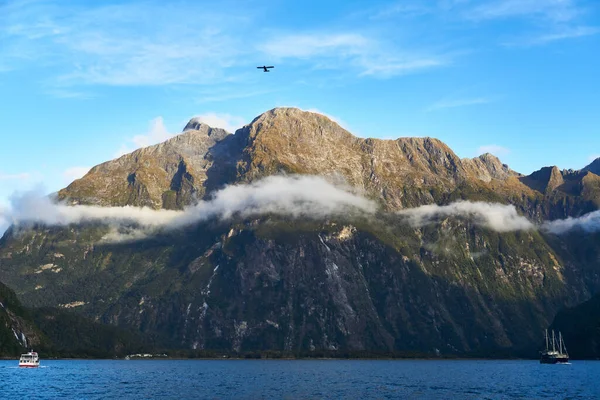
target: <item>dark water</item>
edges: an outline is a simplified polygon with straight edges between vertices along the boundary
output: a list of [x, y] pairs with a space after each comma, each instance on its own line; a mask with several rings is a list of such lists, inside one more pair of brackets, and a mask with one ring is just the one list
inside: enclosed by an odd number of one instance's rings
[[162, 398], [171, 399], [222, 399], [227, 398], [244, 399], [279, 398], [292, 399], [321, 399], [325, 398], [374, 399], [398, 398], [417, 399], [545, 399], [600, 399], [600, 362], [575, 361], [569, 365], [541, 365], [535, 361], [366, 361], [323, 360], [313, 361], [161, 360], [110, 361], [106, 360], [79, 360], [43, 361], [40, 369], [18, 369], [16, 361], [0, 361], [0, 399], [53, 399], [57, 398], [94, 399]]

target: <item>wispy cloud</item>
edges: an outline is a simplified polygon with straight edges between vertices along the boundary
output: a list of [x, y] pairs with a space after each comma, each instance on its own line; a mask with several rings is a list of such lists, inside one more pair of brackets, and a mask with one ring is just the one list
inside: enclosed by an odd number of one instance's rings
[[306, 34], [282, 35], [267, 42], [258, 48], [270, 57], [279, 60], [288, 58], [303, 59], [311, 59], [315, 63], [326, 68], [345, 68], [352, 66], [357, 69], [360, 76], [390, 77], [451, 64], [451, 57], [446, 54], [429, 54], [411, 49], [398, 49], [382, 40], [373, 39], [357, 33], [304, 33]]
[[433, 204], [405, 210], [399, 211], [398, 214], [407, 218], [410, 224], [416, 227], [419, 227], [433, 223], [441, 218], [454, 217], [466, 218], [478, 225], [480, 225], [498, 232], [507, 232], [511, 231], [535, 229], [535, 225], [529, 221], [526, 217], [519, 215], [516, 209], [513, 205], [505, 205], [494, 203], [476, 202], [460, 201], [448, 205], [440, 206]]
[[[488, 21], [518, 19], [528, 22], [530, 27], [524, 29], [522, 33], [509, 40], [504, 40], [501, 44], [507, 47], [527, 47], [547, 44], [552, 42], [585, 37], [600, 33], [600, 27], [586, 25], [585, 20], [590, 14], [590, 9], [582, 0], [496, 0], [483, 2], [466, 2], [466, 6], [462, 10], [462, 14], [465, 18], [481, 22]], [[534, 32], [530, 32], [533, 27]]]
[[402, 75], [418, 71], [444, 66], [450, 64], [450, 61], [442, 57], [438, 58], [431, 58], [415, 56], [413, 60], [411, 57], [399, 58], [392, 58], [379, 60], [375, 59], [371, 60], [367, 59], [362, 62], [365, 69], [360, 75], [363, 76], [377, 76], [388, 77], [398, 75]]
[[547, 222], [542, 225], [543, 229], [549, 232], [557, 234], [563, 234], [575, 230], [580, 230], [588, 233], [600, 231], [600, 210], [598, 211], [591, 212], [580, 217], [574, 218], [570, 217], [566, 219]]
[[[265, 214], [282, 215], [297, 218], [323, 218], [328, 216], [345, 215], [354, 212], [365, 214], [373, 214], [378, 206], [374, 201], [365, 198], [344, 185], [334, 185], [321, 177], [311, 176], [271, 176], [250, 184], [231, 185], [217, 192], [211, 200], [200, 202], [181, 211], [165, 210], [156, 210], [126, 206], [122, 207], [104, 207], [79, 205], [73, 206], [57, 203], [35, 191], [12, 195], [10, 208], [4, 210], [0, 216], [6, 223], [25, 225], [33, 223], [62, 226], [87, 222], [96, 222], [110, 225], [117, 229], [122, 228], [128, 229], [125, 236], [127, 240], [142, 238], [159, 228], [174, 229], [190, 225], [213, 218], [225, 220], [238, 216], [242, 218]], [[140, 225], [140, 232], [131, 232], [130, 224]], [[120, 239], [112, 231], [109, 240]]]
[[145, 147], [160, 143], [173, 137], [177, 134], [173, 133], [170, 133], [165, 126], [163, 118], [159, 116], [151, 121], [150, 122], [148, 131], [143, 134], [133, 136], [127, 143], [123, 144], [115, 156], [118, 157], [131, 152], [138, 148]]
[[465, 16], [471, 19], [480, 20], [502, 19], [518, 17], [528, 18], [533, 17], [543, 18], [548, 20], [560, 22], [570, 21], [581, 15], [584, 10], [579, 5], [577, 0], [493, 0], [480, 2], [480, 4], [467, 9]]
[[[378, 211], [378, 203], [363, 196], [360, 190], [349, 187], [342, 182], [335, 184], [322, 177], [301, 175], [297, 176], [271, 176], [249, 184], [230, 185], [215, 193], [211, 200], [201, 201], [180, 211], [130, 207], [106, 207], [79, 205], [72, 206], [54, 202], [38, 190], [13, 194], [9, 207], [0, 207], [0, 227], [10, 224], [25, 225], [36, 223], [52, 226], [63, 226], [88, 222], [102, 223], [111, 226], [113, 230], [103, 239], [109, 241], [138, 240], [153, 234], [162, 229], [176, 229], [214, 218], [224, 220], [239, 217], [244, 218], [267, 214], [281, 215], [296, 218], [320, 219], [335, 216], [361, 215], [370, 216]], [[561, 234], [571, 231], [600, 232], [600, 211], [595, 211], [578, 218], [550, 221], [537, 225], [518, 213], [514, 205], [482, 202], [459, 201], [446, 205], [432, 204], [398, 211], [394, 214], [404, 218], [405, 222], [416, 228], [438, 223], [448, 218], [457, 218], [500, 233], [506, 232], [541, 229], [546, 232]]]
[[[317, 69], [350, 69], [361, 76], [380, 77], [396, 76], [447, 65], [452, 62], [452, 56], [435, 50], [427, 50], [427, 46], [409, 40], [403, 45], [396, 40], [389, 40], [385, 32], [362, 32], [354, 26], [346, 30], [342, 24], [334, 30], [318, 30], [301, 33], [280, 30], [274, 25], [256, 28], [252, 9], [241, 6], [234, 9], [226, 5], [198, 6], [194, 4], [163, 6], [159, 3], [138, 1], [116, 4], [99, 3], [80, 5], [55, 3], [51, 1], [22, 0], [11, 3], [10, 8], [0, 9], [0, 38], [11, 44], [2, 49], [5, 67], [43, 66], [51, 87], [46, 92], [52, 96], [64, 98], [89, 98], [91, 90], [73, 90], [73, 86], [107, 85], [115, 86], [215, 85], [239, 80], [248, 61], [258, 55], [274, 61], [293, 60], [308, 62]], [[214, 95], [203, 101], [219, 101], [220, 96]], [[398, 8], [388, 12], [403, 12]]]
[[432, 12], [432, 7], [426, 6], [422, 3], [411, 2], [401, 1], [402, 2], [397, 2], [379, 9], [370, 15], [368, 19], [376, 20], [400, 16], [405, 17], [413, 17], [420, 16]]
[[[236, 64], [240, 55], [249, 51], [232, 32], [231, 26], [241, 27], [251, 19], [238, 12], [203, 8], [201, 13], [194, 6], [184, 7], [164, 6], [158, 3], [136, 1], [122, 4], [85, 4], [85, 7], [41, 1], [16, 1], [6, 6], [0, 19], [0, 38], [10, 39], [10, 52], [3, 54], [11, 63], [34, 62], [53, 67], [58, 71], [62, 71], [54, 82], [58, 89], [77, 84], [97, 84], [122, 86], [137, 85], [162, 85], [186, 83], [213, 83], [229, 79], [224, 71]], [[194, 23], [187, 23], [192, 13]]]
[[503, 45], [509, 47], [524, 47], [540, 45], [562, 40], [571, 39], [595, 35], [600, 33], [600, 27], [580, 26], [574, 27], [560, 27], [560, 30], [555, 32], [549, 33], [535, 34], [530, 36], [526, 36], [510, 41], [504, 42]]
[[489, 98], [485, 97], [480, 97], [476, 98], [455, 99], [447, 100], [441, 100], [434, 103], [425, 109], [427, 111], [431, 111], [450, 108], [464, 107], [467, 106], [478, 105], [491, 103], [493, 100]]
[[352, 56], [361, 55], [372, 42], [362, 35], [353, 33], [342, 33], [340, 34], [303, 34], [285, 35], [274, 38], [259, 47], [262, 51], [275, 58], [310, 58], [321, 55]]
[[483, 154], [490, 153], [498, 157], [505, 156], [509, 154], [511, 150], [505, 147], [494, 144], [490, 144], [492, 145], [488, 145], [480, 146], [477, 150], [477, 154], [478, 156]]
[[[115, 157], [119, 157], [140, 148], [151, 146], [165, 141], [181, 133], [182, 132], [170, 132], [165, 125], [163, 117], [159, 116], [150, 121], [148, 131], [145, 133], [133, 136], [124, 143], [115, 154]], [[196, 120], [212, 127], [224, 129], [229, 132], [233, 132], [245, 124], [245, 119], [228, 114], [209, 112], [193, 117]]]

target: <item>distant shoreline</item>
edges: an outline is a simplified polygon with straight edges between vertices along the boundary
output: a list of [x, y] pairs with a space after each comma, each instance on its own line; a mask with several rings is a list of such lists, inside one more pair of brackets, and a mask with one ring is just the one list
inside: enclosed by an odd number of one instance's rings
[[[127, 359], [124, 357], [108, 357], [102, 358], [88, 357], [53, 357], [45, 358], [41, 356], [40, 361], [57, 361], [80, 360], [107, 360], [140, 361], [197, 360], [203, 361], [212, 360], [216, 361], [221, 360], [242, 361], [240, 360], [271, 361], [310, 361], [308, 360], [333, 361], [535, 361], [539, 359], [535, 358], [509, 358], [461, 357], [362, 357], [264, 357], [260, 358], [256, 357], [134, 357]], [[20, 357], [0, 357], [1, 361], [18, 361]], [[597, 361], [597, 359], [582, 359], [576, 361]]]

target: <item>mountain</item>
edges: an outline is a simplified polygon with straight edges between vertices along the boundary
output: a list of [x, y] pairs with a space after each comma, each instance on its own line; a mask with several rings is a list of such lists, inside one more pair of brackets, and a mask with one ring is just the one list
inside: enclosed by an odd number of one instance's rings
[[596, 359], [600, 358], [600, 295], [597, 295], [589, 300], [574, 307], [563, 310], [557, 314], [550, 328], [562, 332], [570, 357], [577, 359]]
[[31, 309], [24, 307], [11, 289], [0, 283], [0, 357], [7, 357], [14, 358], [31, 349], [38, 351], [44, 358], [51, 357], [90, 357], [101, 358], [119, 356], [135, 353], [145, 352], [149, 349], [160, 348], [165, 345], [157, 338], [149, 337], [117, 327], [101, 324], [65, 310], [49, 308]]
[[71, 205], [144, 206], [154, 209], [181, 209], [202, 200], [210, 201], [226, 185], [255, 183], [273, 175], [320, 175], [332, 181], [342, 180], [382, 208], [374, 215], [337, 214], [323, 218], [296, 218], [272, 212], [259, 215], [234, 215], [228, 219], [213, 217], [177, 230], [165, 230], [136, 241], [104, 241], [112, 227], [91, 222], [61, 226], [12, 227], [0, 241], [0, 280], [10, 286], [28, 307], [58, 307], [103, 323], [163, 337], [174, 347], [194, 350], [277, 351], [313, 354], [320, 351], [493, 356], [509, 355], [534, 356], [541, 334], [559, 310], [589, 299], [599, 288], [600, 235], [573, 231], [561, 236], [535, 229], [505, 232], [463, 217], [447, 215], [434, 223], [411, 227], [397, 212], [432, 204], [447, 205], [461, 199], [514, 205], [518, 213], [534, 222], [580, 216], [597, 209], [600, 204], [600, 177], [589, 170], [574, 171], [548, 167], [527, 176], [517, 173], [489, 153], [473, 159], [461, 159], [445, 144], [433, 138], [363, 139], [354, 136], [324, 116], [291, 108], [276, 108], [261, 115], [233, 134], [191, 120], [180, 136], [93, 167], [88, 174], [59, 192], [58, 198]]
[[37, 327], [28, 311], [21, 305], [14, 292], [0, 282], [0, 357], [15, 356], [19, 355], [22, 351], [31, 347], [36, 347], [47, 345], [47, 340]]
[[[176, 137], [164, 143], [134, 151], [115, 160], [95, 166], [81, 179], [77, 180], [58, 193], [59, 200], [68, 198], [72, 204], [89, 204], [105, 206], [120, 206], [129, 205], [141, 207], [176, 209], [190, 203], [197, 197], [201, 197], [205, 190], [202, 184], [207, 178], [207, 172], [216, 160], [220, 161], [224, 155], [214, 147], [228, 135], [224, 130], [211, 128], [192, 120], [186, 127], [185, 134]], [[208, 158], [204, 156], [212, 149]]]

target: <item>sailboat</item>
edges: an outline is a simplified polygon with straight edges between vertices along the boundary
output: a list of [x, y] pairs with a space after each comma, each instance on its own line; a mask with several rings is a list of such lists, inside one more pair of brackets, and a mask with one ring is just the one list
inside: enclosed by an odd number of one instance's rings
[[558, 341], [556, 338], [554, 330], [552, 332], [551, 339], [548, 334], [548, 329], [545, 332], [545, 337], [546, 349], [543, 351], [541, 353], [540, 363], [547, 364], [568, 363], [569, 357], [566, 347], [563, 340], [561, 332], [558, 333]]

